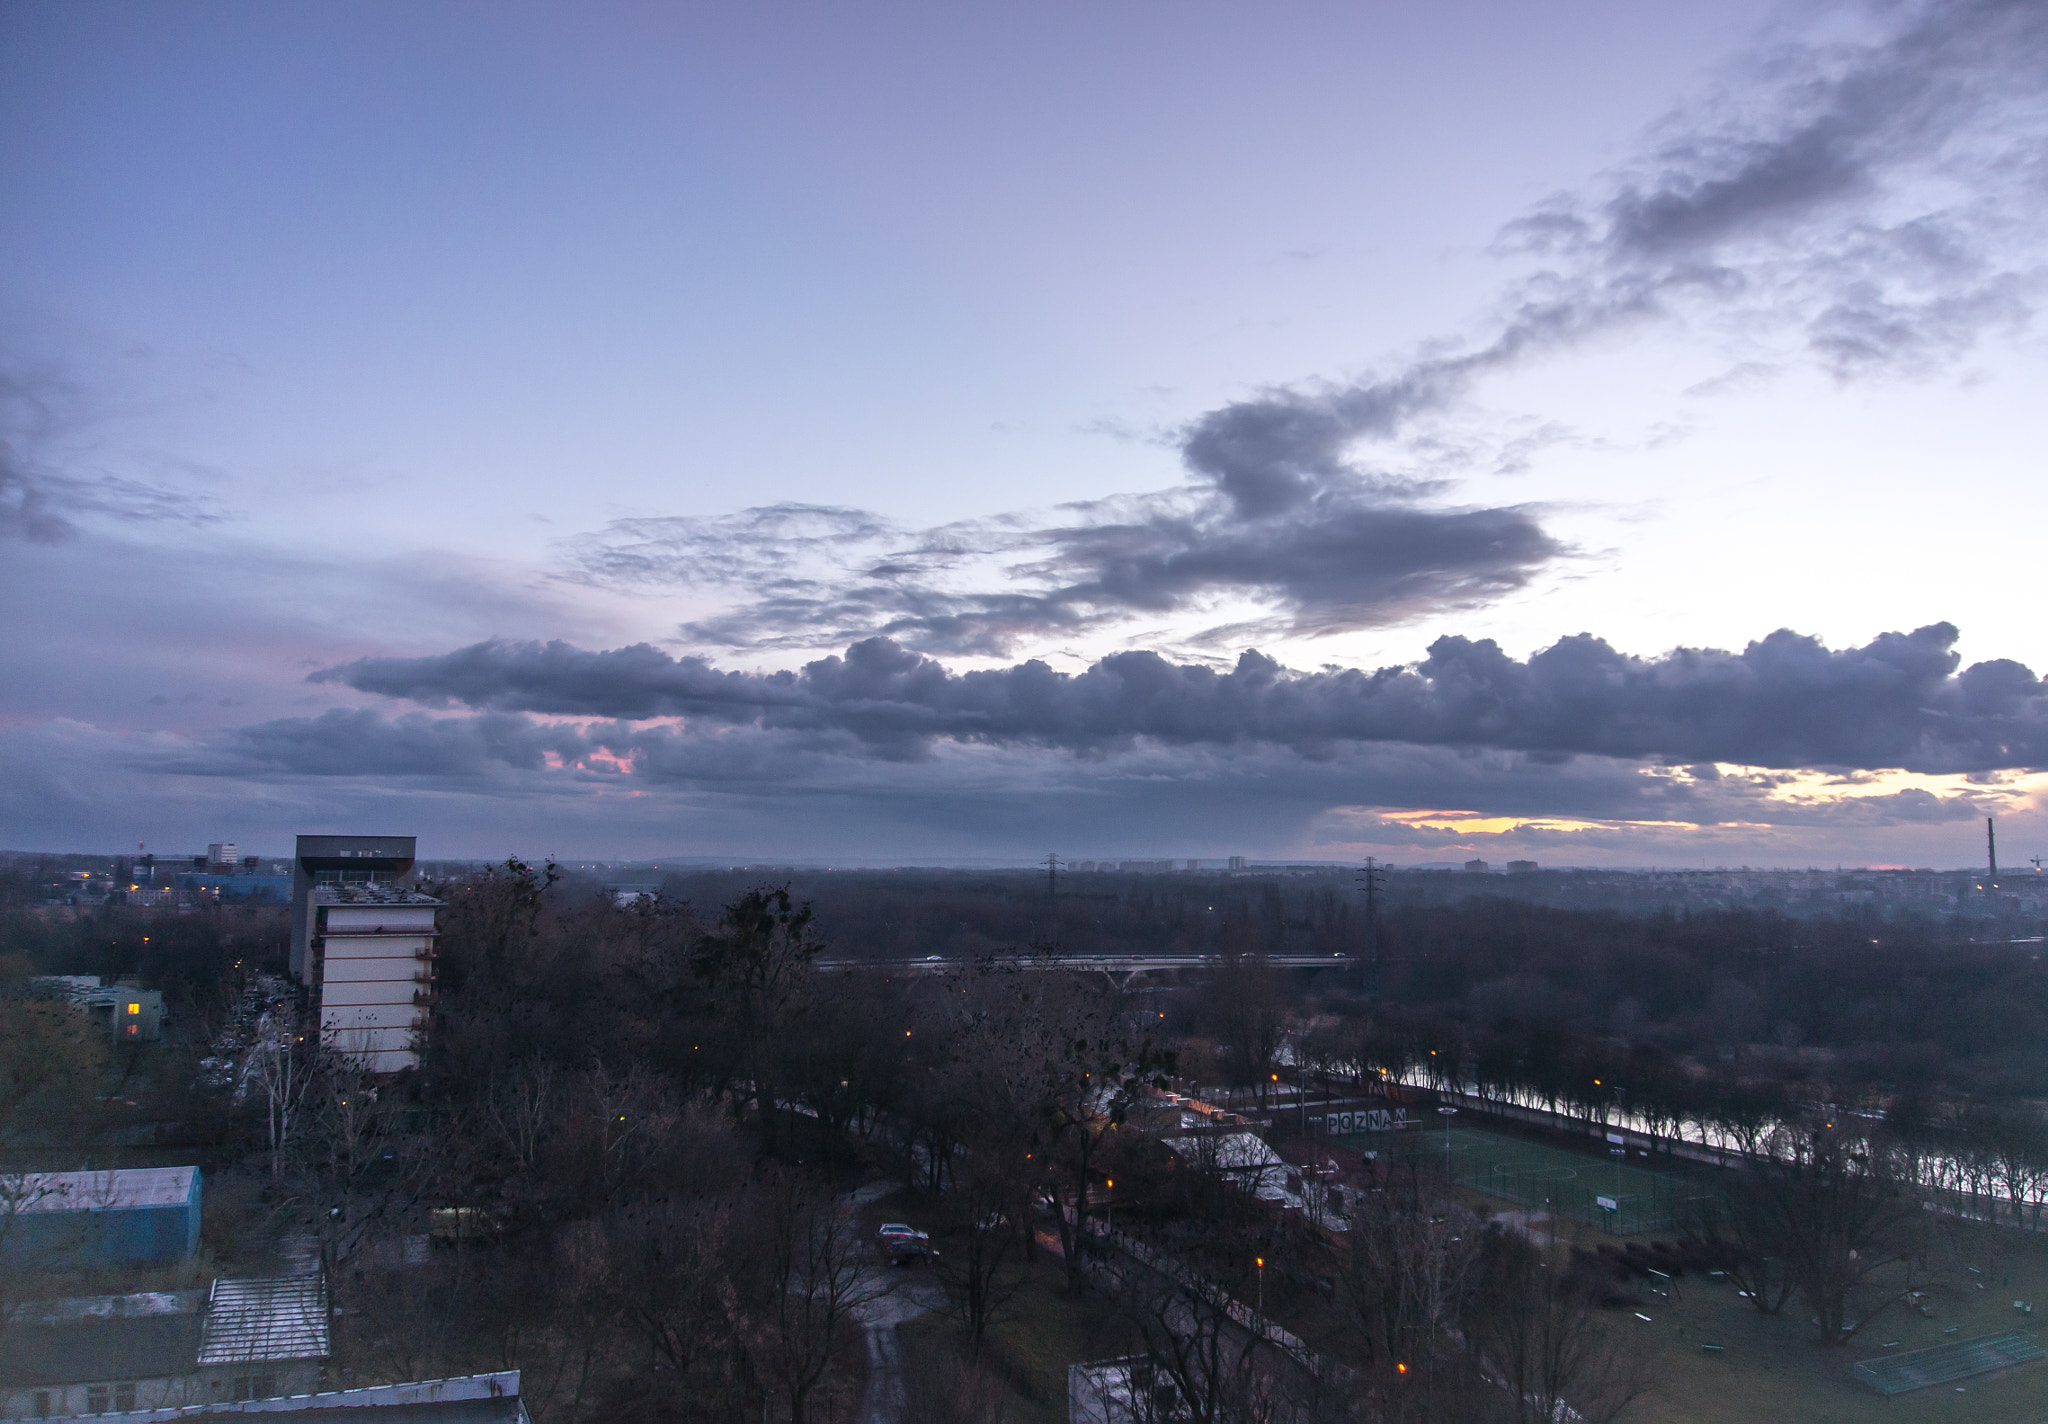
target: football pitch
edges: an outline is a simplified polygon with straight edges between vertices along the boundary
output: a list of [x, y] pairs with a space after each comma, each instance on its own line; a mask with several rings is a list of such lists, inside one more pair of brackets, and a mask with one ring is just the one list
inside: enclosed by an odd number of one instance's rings
[[1650, 1169], [1633, 1149], [1625, 1160], [1573, 1151], [1478, 1128], [1453, 1126], [1447, 1131], [1425, 1127], [1410, 1132], [1354, 1135], [1337, 1141], [1356, 1150], [1377, 1151], [1383, 1161], [1413, 1162], [1420, 1170], [1447, 1170], [1454, 1183], [1529, 1208], [1550, 1211], [1620, 1235], [1674, 1228], [1688, 1199], [1705, 1194], [1706, 1188], [1687, 1175]]

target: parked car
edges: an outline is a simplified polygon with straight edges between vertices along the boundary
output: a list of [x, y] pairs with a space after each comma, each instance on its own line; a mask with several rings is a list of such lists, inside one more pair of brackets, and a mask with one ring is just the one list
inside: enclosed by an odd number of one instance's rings
[[910, 1265], [933, 1254], [927, 1234], [903, 1223], [884, 1223], [878, 1230], [883, 1257], [893, 1265]]

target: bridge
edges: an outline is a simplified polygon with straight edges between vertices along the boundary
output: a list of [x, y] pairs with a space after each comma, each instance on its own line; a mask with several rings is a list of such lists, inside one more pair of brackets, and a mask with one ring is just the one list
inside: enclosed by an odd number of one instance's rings
[[1319, 955], [1268, 955], [1261, 961], [1248, 956], [1235, 960], [1220, 955], [1139, 955], [1079, 956], [1035, 955], [973, 959], [933, 955], [911, 959], [819, 959], [814, 966], [824, 972], [882, 971], [910, 975], [955, 973], [979, 967], [1031, 972], [1101, 973], [1127, 981], [1138, 974], [1177, 970], [1215, 970], [1236, 963], [1248, 965], [1260, 962], [1274, 969], [1308, 970], [1347, 969], [1359, 962], [1355, 957], [1341, 954]]

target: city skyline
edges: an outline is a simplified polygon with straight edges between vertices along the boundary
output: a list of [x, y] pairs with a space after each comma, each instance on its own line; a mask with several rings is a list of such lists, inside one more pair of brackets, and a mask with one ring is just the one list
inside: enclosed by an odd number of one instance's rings
[[1990, 814], [2017, 864], [2048, 849], [2048, 659], [2024, 542], [2041, 515], [2040, 153], [2048, 16], [2023, 3], [1527, 9], [1476, 1], [1435, 10], [1052, 7], [1014, 18], [905, 5], [865, 13], [353, 7], [163, 11], [25, 4], [0, 17], [0, 313], [0, 579], [9, 605], [0, 729], [0, 840], [26, 850], [286, 842], [296, 832], [417, 833], [427, 855], [966, 863], [1043, 855], [1655, 865], [1968, 865]]

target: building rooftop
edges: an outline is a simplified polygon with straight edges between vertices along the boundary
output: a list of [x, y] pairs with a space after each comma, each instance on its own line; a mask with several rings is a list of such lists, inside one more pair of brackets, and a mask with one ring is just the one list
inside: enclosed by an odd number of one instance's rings
[[9, 1316], [9, 1324], [28, 1327], [56, 1327], [85, 1321], [199, 1313], [206, 1295], [198, 1290], [172, 1292], [150, 1292], [28, 1301], [16, 1306]]
[[428, 895], [393, 885], [370, 882], [347, 882], [321, 885], [314, 892], [313, 898], [316, 903], [328, 905], [385, 905], [440, 906], [446, 903]]
[[14, 1210], [22, 1212], [47, 1212], [88, 1210], [116, 1210], [185, 1205], [193, 1200], [200, 1172], [196, 1166], [24, 1174]]
[[[14, 1388], [65, 1384], [118, 1377], [149, 1378], [189, 1374], [200, 1333], [199, 1292], [179, 1292], [167, 1303], [152, 1292], [151, 1307], [133, 1311], [110, 1307], [103, 1313], [67, 1313], [62, 1308], [75, 1302], [34, 1302], [16, 1312], [12, 1325], [0, 1333], [0, 1380]], [[86, 1298], [91, 1303], [132, 1298]]]
[[200, 1366], [328, 1357], [330, 1353], [329, 1318], [324, 1280], [317, 1275], [250, 1279], [215, 1279], [196, 1361]]
[[519, 1371], [513, 1371], [255, 1400], [70, 1417], [93, 1420], [97, 1424], [145, 1424], [189, 1418], [207, 1419], [246, 1414], [264, 1415], [275, 1424], [291, 1421], [374, 1420], [378, 1424], [526, 1424], [529, 1418], [519, 1398]]

